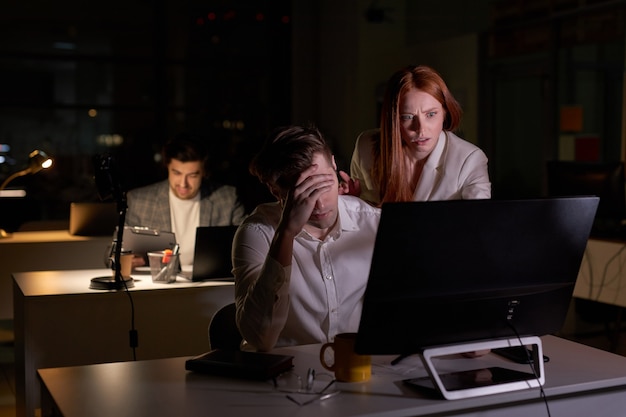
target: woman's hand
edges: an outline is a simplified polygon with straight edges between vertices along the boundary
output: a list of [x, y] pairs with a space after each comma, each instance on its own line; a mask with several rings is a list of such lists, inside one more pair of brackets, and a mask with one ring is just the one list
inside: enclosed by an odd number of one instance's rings
[[352, 195], [360, 198], [361, 191], [360, 182], [358, 179], [355, 180], [350, 177], [347, 173], [343, 171], [339, 171], [339, 176], [341, 177], [341, 181], [339, 183], [339, 195]]
[[490, 353], [491, 350], [490, 349], [486, 349], [484, 350], [480, 350], [476, 351], [468, 352], [463, 353], [462, 355], [469, 358], [475, 358], [483, 356], [489, 353]]
[[135, 255], [132, 260], [132, 268], [140, 267], [146, 265], [146, 263], [144, 257], [139, 255]]

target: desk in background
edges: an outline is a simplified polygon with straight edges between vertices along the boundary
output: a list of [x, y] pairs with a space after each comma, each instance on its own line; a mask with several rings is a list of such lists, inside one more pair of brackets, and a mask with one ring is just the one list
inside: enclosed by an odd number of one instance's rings
[[[122, 291], [89, 290], [90, 278], [112, 274], [108, 268], [95, 270], [27, 272], [14, 274], [14, 301], [16, 408], [18, 417], [32, 417], [40, 404], [39, 389], [36, 376], [37, 369], [45, 367], [57, 367], [133, 360], [133, 352], [129, 344], [129, 331], [131, 327], [131, 305], [128, 292]], [[234, 287], [232, 281], [192, 282], [180, 278], [173, 284], [155, 284], [148, 275], [133, 275], [135, 286], [130, 289], [135, 313], [134, 318], [139, 340], [136, 356], [140, 360], [195, 355], [209, 350], [208, 327], [212, 315], [221, 307], [234, 301]]]
[[574, 291], [573, 297], [595, 301], [626, 308], [626, 241], [612, 240], [589, 239], [585, 252]]
[[[250, 381], [189, 373], [184, 368], [185, 358], [178, 358], [39, 370], [43, 400], [42, 415], [72, 417], [148, 416], [153, 417], [178, 415], [188, 417], [212, 415], [223, 417], [270, 415], [274, 417], [310, 417], [387, 416], [391, 417], [436, 415], [447, 416], [502, 416], [513, 417], [546, 416], [548, 412], [537, 388], [458, 400], [445, 400], [426, 395], [403, 384], [402, 379], [426, 375], [418, 357], [410, 357], [396, 367], [390, 365], [391, 356], [373, 356], [373, 375], [370, 381], [363, 383], [337, 383], [340, 394], [324, 401], [300, 407], [286, 399], [284, 393], [275, 392], [268, 381]], [[552, 358], [546, 365], [546, 383], [544, 387], [552, 416], [585, 417], [612, 417], [623, 415], [626, 405], [626, 358], [552, 336], [547, 336], [542, 339], [544, 352]], [[276, 353], [294, 355], [295, 372], [304, 376], [309, 366], [321, 373], [326, 372], [319, 363], [319, 344], [277, 349]], [[458, 368], [445, 364], [449, 371], [495, 365], [509, 367], [528, 372], [528, 365], [514, 364], [492, 354], [476, 359], [465, 358], [445, 361], [457, 363]]]
[[105, 253], [112, 240], [112, 236], [87, 237], [70, 235], [67, 230], [16, 232], [7, 238], [0, 239], [0, 249], [2, 262], [0, 262], [0, 320], [13, 319], [12, 278], [12, 273], [17, 272], [52, 270], [65, 270], [103, 268]]

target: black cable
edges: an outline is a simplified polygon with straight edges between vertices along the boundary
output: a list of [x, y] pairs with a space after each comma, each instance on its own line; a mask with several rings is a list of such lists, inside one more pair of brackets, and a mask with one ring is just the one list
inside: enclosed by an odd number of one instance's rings
[[134, 303], [125, 279], [121, 274], [120, 256], [127, 208], [126, 194], [121, 180], [121, 176], [117, 166], [115, 158], [109, 154], [93, 156], [94, 170], [94, 178], [100, 199], [104, 201], [110, 198], [117, 202], [117, 210], [119, 214], [118, 225], [114, 242], [115, 246], [114, 256], [115, 268], [115, 280], [117, 284], [121, 281], [129, 298], [131, 307], [131, 324], [129, 332], [129, 341], [133, 354], [133, 360], [136, 360], [136, 348], [138, 345], [138, 334], [135, 328], [135, 314]]
[[[521, 338], [518, 332], [511, 322], [507, 321], [508, 325], [515, 334], [520, 344], [520, 348], [524, 350], [527, 357], [527, 360], [530, 367], [534, 376], [538, 383], [540, 391], [540, 396], [543, 400], [545, 405], [548, 417], [551, 417], [551, 415], [547, 397], [543, 388], [543, 385], [541, 384], [534, 365], [534, 360], [530, 357], [530, 353], [523, 343]], [[537, 358], [537, 360], [543, 360], [543, 358]]]
[[131, 293], [127, 287], [126, 280], [122, 279], [123, 284], [126, 292], [129, 298], [131, 309], [131, 318], [129, 334], [129, 340], [130, 346], [132, 350], [133, 356], [133, 361], [136, 361], [136, 349], [138, 345], [138, 333], [135, 327], [135, 315], [134, 304], [133, 299]]
[[392, 365], [396, 365], [401, 361], [409, 356], [412, 356], [409, 354], [401, 354], [395, 358], [389, 363]]

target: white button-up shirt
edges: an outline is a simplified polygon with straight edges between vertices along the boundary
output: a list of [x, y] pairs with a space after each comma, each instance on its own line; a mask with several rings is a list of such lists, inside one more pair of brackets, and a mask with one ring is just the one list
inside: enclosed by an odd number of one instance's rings
[[355, 197], [340, 195], [338, 203], [339, 223], [323, 242], [303, 231], [294, 240], [292, 266], [284, 267], [267, 255], [282, 213], [282, 208], [277, 202], [260, 205], [240, 226], [233, 244], [233, 265], [239, 328], [246, 342], [258, 349], [265, 350], [280, 346], [332, 341], [336, 333], [357, 331], [361, 314], [363, 297], [368, 277], [376, 233], [380, 217], [380, 210]]

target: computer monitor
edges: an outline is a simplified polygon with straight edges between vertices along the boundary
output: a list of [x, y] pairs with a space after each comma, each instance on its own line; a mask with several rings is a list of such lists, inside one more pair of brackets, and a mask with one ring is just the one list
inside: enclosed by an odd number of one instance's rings
[[[429, 377], [407, 379], [407, 384], [435, 388], [448, 400], [540, 387], [545, 381], [541, 336], [559, 331], [567, 314], [579, 269], [598, 204], [598, 197], [565, 198], [521, 200], [466, 200], [390, 203], [383, 204], [355, 347], [359, 354], [420, 355]], [[462, 353], [510, 346], [532, 346], [531, 374], [499, 367], [440, 374], [436, 358]]]
[[548, 195], [552, 197], [564, 196], [591, 195], [599, 196], [600, 200], [591, 235], [602, 236], [616, 236], [624, 233], [623, 221], [626, 217], [626, 185], [623, 161], [603, 162], [567, 161], [554, 160], [547, 163], [547, 175]]
[[598, 197], [575, 197], [520, 200], [467, 200], [390, 203], [383, 204], [355, 349], [362, 354], [411, 355], [429, 347], [524, 336], [541, 336], [559, 331], [565, 319], [598, 203]]

